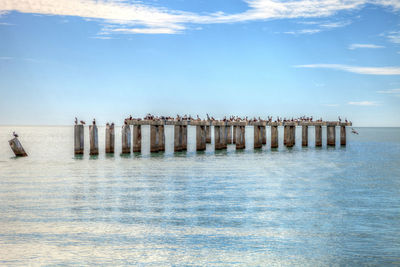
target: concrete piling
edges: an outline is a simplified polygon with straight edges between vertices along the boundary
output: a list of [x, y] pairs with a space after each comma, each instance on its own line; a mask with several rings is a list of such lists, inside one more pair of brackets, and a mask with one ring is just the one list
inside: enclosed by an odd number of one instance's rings
[[286, 145], [288, 137], [289, 129], [289, 127], [290, 126], [286, 125], [284, 127], [284, 135], [283, 144]]
[[322, 129], [321, 125], [315, 125], [315, 146], [318, 147], [322, 146]]
[[211, 141], [211, 126], [207, 125], [206, 128], [206, 143], [209, 143], [210, 145]]
[[90, 146], [90, 155], [97, 155], [99, 154], [98, 143], [98, 129], [96, 125], [97, 124], [94, 124], [89, 126], [89, 130]]
[[158, 135], [159, 147], [159, 151], [165, 151], [165, 136], [164, 125], [159, 125], [158, 128]]
[[254, 149], [257, 149], [262, 148], [262, 141], [261, 130], [260, 126], [255, 125], [254, 128]]
[[295, 130], [295, 126], [291, 125], [289, 126], [288, 124], [286, 132], [286, 147], [292, 147], [294, 146]]
[[182, 149], [183, 151], [187, 151], [187, 127], [188, 126], [184, 125], [182, 127]]
[[308, 146], [308, 127], [307, 125], [303, 125], [302, 128], [302, 146]]
[[130, 126], [126, 124], [125, 123], [122, 127], [121, 133], [122, 139], [122, 154], [130, 154], [131, 150], [131, 133]]
[[225, 125], [221, 125], [223, 126], [220, 126], [220, 140], [221, 148], [223, 149], [227, 149], [227, 127]]
[[177, 152], [182, 151], [182, 126], [178, 125], [175, 125], [174, 128], [174, 152]]
[[214, 144], [215, 150], [220, 150], [222, 149], [221, 138], [221, 131], [220, 126], [214, 126]]
[[271, 148], [278, 148], [279, 143], [278, 140], [278, 126], [273, 125], [272, 127], [271, 125]]
[[133, 128], [133, 152], [141, 152], [141, 125], [134, 125]]
[[260, 130], [262, 140], [262, 144], [266, 144], [267, 142], [266, 126], [260, 126], [261, 132]]
[[198, 151], [202, 151], [206, 150], [206, 131], [205, 127], [207, 126], [203, 126], [197, 125], [196, 128], [196, 150]]
[[235, 144], [236, 144], [236, 138], [237, 126], [235, 126], [237, 125], [233, 126], [233, 134], [232, 143]]
[[[23, 157], [28, 156], [18, 139], [17, 137], [14, 138], [8, 141], [11, 148], [15, 155], [15, 156], [19, 157]], [[82, 152], [83, 154], [83, 150], [82, 148]]]
[[159, 150], [159, 141], [158, 126], [154, 125], [150, 125], [150, 151], [151, 153], [158, 152]]
[[115, 137], [114, 124], [107, 124], [106, 126], [105, 143], [105, 152], [108, 153], [114, 153], [115, 139]]
[[227, 142], [225, 143], [229, 144], [232, 144], [232, 126], [226, 126], [227, 136]]
[[245, 139], [246, 141], [245, 134], [245, 126], [241, 126], [241, 132], [242, 140], [242, 144], [241, 144], [243, 149], [245, 149], [246, 145]]
[[297, 129], [295, 125], [291, 128], [292, 132], [292, 137], [293, 145], [295, 145], [296, 141], [296, 129]]
[[346, 145], [346, 127], [345, 125], [341, 125], [340, 130], [340, 143], [343, 147], [344, 146]]
[[328, 125], [327, 128], [327, 145], [330, 146], [335, 146], [335, 140], [336, 134], [336, 130], [334, 125]]
[[236, 131], [236, 149], [245, 149], [245, 126], [237, 126]]
[[77, 155], [84, 154], [84, 125], [75, 125], [74, 128], [74, 154]]

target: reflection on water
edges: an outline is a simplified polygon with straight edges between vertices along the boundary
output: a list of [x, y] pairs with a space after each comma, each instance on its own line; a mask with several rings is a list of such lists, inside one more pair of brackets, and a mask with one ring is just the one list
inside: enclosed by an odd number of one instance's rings
[[[348, 136], [348, 146], [332, 148], [302, 148], [300, 138], [293, 149], [287, 149], [282, 146], [273, 150], [266, 146], [257, 151], [252, 150], [251, 129], [246, 132], [247, 149], [237, 152], [231, 144], [226, 151], [213, 151], [213, 145], [208, 143], [206, 152], [195, 152], [193, 133], [189, 130], [188, 152], [174, 153], [172, 143], [166, 143], [166, 153], [120, 155], [120, 144], [116, 144], [116, 155], [105, 155], [103, 145], [100, 141], [100, 156], [73, 156], [73, 127], [22, 127], [17, 130], [30, 157], [14, 159], [6, 142], [11, 128], [0, 126], [0, 265], [7, 265], [152, 265], [329, 265], [400, 265], [400, 129], [359, 128], [360, 136]], [[148, 149], [148, 138], [144, 140], [143, 148]], [[167, 136], [174, 133], [168, 128]], [[98, 140], [105, 140], [101, 134]]]

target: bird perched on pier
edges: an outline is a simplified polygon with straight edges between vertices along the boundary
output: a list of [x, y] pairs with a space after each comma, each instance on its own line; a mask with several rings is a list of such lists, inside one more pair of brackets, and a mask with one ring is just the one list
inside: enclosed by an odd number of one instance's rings
[[94, 118], [93, 120], [93, 125], [97, 124], [96, 123], [96, 120]]
[[339, 115], [338, 118], [339, 122], [341, 122], [341, 119]]
[[80, 123], [83, 125], [85, 125], [85, 122], [81, 120]]
[[76, 116], [75, 118], [75, 125], [79, 124], [78, 123], [78, 120]]
[[16, 139], [18, 136], [19, 135], [15, 133], [15, 131], [13, 131], [13, 135]]

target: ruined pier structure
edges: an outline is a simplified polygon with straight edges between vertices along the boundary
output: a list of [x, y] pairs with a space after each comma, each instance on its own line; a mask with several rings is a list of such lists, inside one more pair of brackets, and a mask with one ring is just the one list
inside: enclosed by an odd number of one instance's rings
[[[133, 152], [141, 152], [142, 132], [141, 125], [146, 125], [150, 126], [150, 152], [154, 152], [165, 151], [165, 125], [172, 125], [174, 128], [174, 152], [187, 151], [187, 135], [188, 126], [192, 126], [196, 127], [196, 151], [202, 151], [206, 150], [206, 144], [212, 142], [211, 137], [211, 131], [214, 130], [214, 142], [215, 150], [219, 150], [226, 149], [228, 144], [235, 144], [237, 149], [244, 149], [246, 145], [245, 138], [245, 132], [246, 126], [254, 126], [254, 149], [262, 148], [262, 145], [267, 143], [267, 135], [266, 127], [270, 127], [271, 148], [277, 148], [279, 143], [278, 136], [278, 132], [279, 126], [283, 127], [284, 135], [283, 144], [287, 147], [294, 147], [296, 140], [296, 127], [301, 127], [302, 139], [302, 146], [308, 146], [308, 136], [309, 126], [315, 127], [315, 147], [322, 146], [322, 127], [327, 127], [327, 146], [335, 146], [336, 142], [336, 127], [340, 127], [340, 145], [346, 145], [346, 126], [351, 126], [351, 123], [347, 123], [333, 121], [317, 122], [271, 122], [263, 121], [259, 122], [235, 121], [181, 121], [161, 120], [157, 121], [149, 120], [128, 120], [122, 127], [121, 138], [122, 136], [122, 153], [127, 154]], [[83, 125], [75, 125], [75, 154], [83, 154]], [[89, 125], [90, 137], [90, 155], [98, 155], [97, 125]], [[106, 126], [106, 153], [113, 153], [115, 140], [114, 135], [114, 128]]]

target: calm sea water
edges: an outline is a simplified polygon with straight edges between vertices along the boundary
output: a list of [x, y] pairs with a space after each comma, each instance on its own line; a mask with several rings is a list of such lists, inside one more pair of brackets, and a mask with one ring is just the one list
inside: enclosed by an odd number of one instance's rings
[[[255, 266], [278, 265], [400, 265], [400, 128], [358, 128], [359, 136], [349, 134], [347, 147], [301, 148], [300, 127], [297, 133], [296, 147], [286, 150], [281, 141], [279, 151], [272, 151], [266, 146], [256, 152], [252, 148], [252, 128], [246, 128], [247, 150], [238, 152], [231, 146], [225, 151], [215, 153], [209, 144], [205, 153], [195, 153], [195, 129], [189, 128], [188, 152], [174, 154], [172, 140], [173, 128], [166, 127], [166, 153], [149, 155], [149, 128], [143, 127], [143, 155], [120, 156], [120, 136], [117, 132], [117, 152], [115, 156], [104, 156], [104, 127], [99, 127], [100, 155], [95, 157], [86, 156], [75, 158], [73, 154], [73, 127], [10, 127], [2, 126], [0, 132], [0, 265], [154, 265], [246, 265]], [[29, 157], [15, 159], [8, 145], [12, 130], [17, 131]], [[310, 143], [314, 142], [313, 128], [310, 128]], [[88, 145], [88, 131], [86, 127], [86, 145]]]

